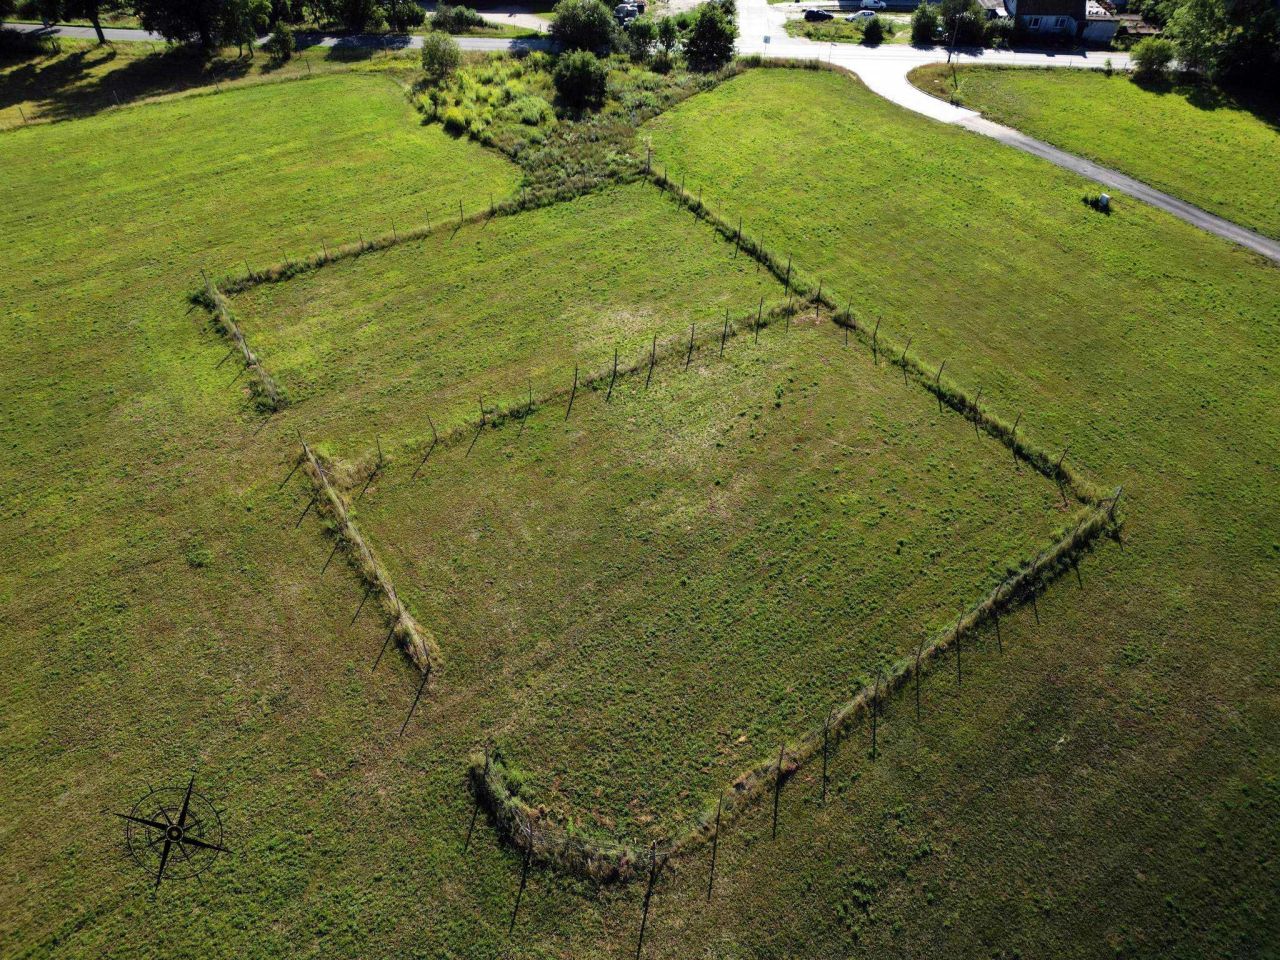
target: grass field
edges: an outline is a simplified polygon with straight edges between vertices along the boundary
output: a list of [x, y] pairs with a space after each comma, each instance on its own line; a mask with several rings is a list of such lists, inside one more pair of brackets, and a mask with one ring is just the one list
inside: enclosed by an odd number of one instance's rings
[[[750, 897], [679, 934], [693, 940], [738, 921], [804, 928], [768, 939], [775, 954], [842, 949], [853, 926], [864, 949], [928, 942], [928, 952], [1177, 955], [1264, 952], [1276, 934], [1273, 859], [1280, 808], [1275, 625], [1280, 608], [1273, 572], [1280, 547], [1274, 504], [1280, 432], [1274, 417], [1280, 289], [1275, 266], [1120, 196], [1110, 218], [1091, 213], [1079, 201], [1090, 185], [999, 145], [901, 113], [837, 73], [751, 71], [650, 124], [656, 156], [705, 192], [729, 220], [743, 213], [749, 233], [788, 253], [858, 311], [884, 314], [884, 332], [941, 362], [963, 383], [982, 387], [995, 409], [1024, 412], [1024, 427], [1050, 447], [1070, 442], [1073, 462], [1126, 488], [1128, 546], [1099, 554], [1098, 572], [1081, 597], [1059, 596], [1042, 637], [1028, 624], [1017, 678], [1000, 664], [953, 729], [904, 723], [902, 765], [880, 769], [859, 795], [875, 798], [865, 815], [820, 816], [807, 836], [774, 855], [800, 858], [781, 885], [814, 906], [797, 918], [766, 894]], [[823, 868], [823, 850], [866, 850], [874, 908], [845, 923], [827, 918], [851, 881]], [[877, 852], [876, 839], [894, 846], [882, 819], [905, 807], [902, 831], [939, 840], [927, 865], [910, 868], [906, 850]], [[945, 756], [922, 760], [911, 742], [946, 743]]]
[[[1052, 144], [1115, 168], [1218, 215], [1269, 236], [1280, 239], [1280, 133], [1280, 99], [1268, 99], [1261, 92], [1251, 104], [1204, 85], [1172, 83], [1143, 86], [1122, 73], [1109, 77], [1099, 71], [1012, 69], [965, 66], [958, 71], [957, 100], [965, 106]], [[922, 89], [947, 99], [954, 93], [950, 73], [943, 65], [932, 65], [914, 70], [910, 79]]]
[[[379, 435], [385, 445], [429, 438], [428, 414], [441, 430], [476, 418], [481, 395], [489, 406], [521, 403], [531, 385], [537, 397], [570, 384], [575, 363], [586, 376], [609, 365], [615, 347], [632, 356], [654, 336], [687, 331], [689, 323], [718, 324], [726, 307], [738, 314], [754, 309], [762, 296], [772, 305], [783, 299], [782, 285], [702, 224], [644, 184], [637, 185], [455, 230], [446, 226], [431, 237], [327, 267], [283, 283], [261, 285], [235, 298], [233, 307], [250, 343], [299, 409], [289, 414], [344, 458], [367, 453]], [[422, 210], [440, 222], [457, 210], [447, 202]]]
[[449, 662], [447, 684], [465, 691], [488, 736], [524, 771], [531, 795], [560, 815], [609, 836], [664, 837], [707, 805], [735, 774], [810, 727], [874, 676], [875, 669], [912, 652], [1075, 520], [1051, 483], [1028, 469], [1015, 472], [1004, 446], [977, 439], [968, 423], [844, 341], [826, 319], [803, 321], [733, 338], [719, 360], [716, 337], [699, 348], [687, 373], [679, 355], [660, 365], [648, 390], [645, 370], [618, 383], [608, 404], [603, 387], [579, 397], [567, 422], [564, 397], [527, 419], [434, 454], [415, 483], [407, 466], [377, 482], [359, 506], [360, 526], [387, 561], [401, 596], [436, 635]]
[[275, 64], [261, 51], [254, 57], [237, 56], [234, 47], [209, 60], [180, 48], [171, 49], [160, 43], [131, 42], [99, 47], [95, 41], [58, 40], [58, 53], [34, 58], [0, 59], [0, 131], [32, 121], [55, 121], [85, 117], [137, 101], [174, 95], [187, 91], [221, 90], [336, 71], [352, 73], [353, 63], [366, 72], [403, 76], [417, 67], [416, 55], [384, 56], [373, 49], [355, 50], [314, 47], [303, 50], [285, 64]]
[[[393, 851], [343, 853], [354, 836], [350, 811], [378, 817], [379, 795], [335, 778], [355, 764], [368, 784], [402, 779], [405, 750], [386, 750], [387, 715], [406, 707], [413, 688], [407, 671], [397, 667], [370, 678], [362, 653], [381, 636], [373, 622], [350, 625], [349, 595], [360, 588], [343, 569], [315, 580], [326, 548], [315, 524], [295, 530], [299, 490], [276, 491], [297, 441], [244, 418], [243, 382], [232, 386], [233, 366], [216, 367], [226, 347], [185, 300], [201, 269], [232, 269], [242, 257], [277, 258], [287, 248], [413, 216], [442, 195], [478, 202], [516, 182], [508, 162], [421, 126], [396, 85], [381, 77], [348, 75], [119, 110], [90, 119], [3, 133], [7, 278], [2, 290], [0, 540], [10, 558], [0, 575], [2, 618], [0, 833], [0, 955], [240, 956], [296, 952], [310, 941], [359, 954], [355, 940], [371, 936], [395, 951], [397, 900], [415, 900], [403, 883], [356, 930], [348, 919], [372, 908], [368, 876], [399, 877]], [[231, 883], [151, 902], [125, 858], [119, 828], [106, 811], [127, 810], [146, 788], [191, 773], [228, 811], [228, 843], [246, 856]], [[401, 863], [420, 871], [420, 844]]]
[[[823, 450], [810, 439], [826, 433], [912, 459], [916, 515], [959, 510], [949, 534], [992, 545], [988, 565], [1037, 533], [1007, 500], [955, 502], [949, 475], [1035, 508], [1043, 494], [955, 417], [827, 330], [764, 330], [757, 348], [738, 338], [723, 365], [699, 354], [688, 374], [661, 367], [648, 394], [628, 378], [610, 403], [585, 390], [567, 426], [553, 407], [441, 454], [475, 499], [428, 470], [410, 485], [398, 460], [357, 506], [422, 609], [445, 609], [494, 627], [494, 638], [445, 634], [446, 670], [398, 740], [418, 676], [393, 655], [371, 673], [386, 625], [356, 612], [362, 586], [341, 561], [322, 572], [331, 544], [300, 480], [281, 486], [298, 452], [294, 426], [324, 401], [303, 375], [298, 407], [264, 421], [222, 341], [188, 300], [203, 267], [217, 276], [417, 220], [448, 197], [476, 210], [517, 183], [514, 165], [421, 124], [391, 76], [342, 74], [147, 105], [1, 134], [9, 281], [0, 288], [0, 547], [12, 561], [0, 571], [0, 906], [0, 955], [20, 957], [634, 957], [643, 886], [603, 888], [535, 868], [522, 888], [519, 858], [481, 818], [468, 845], [467, 752], [494, 733], [549, 797], [642, 831], [641, 810], [609, 809], [625, 792], [587, 751], [600, 684], [623, 664], [606, 642], [567, 652], [500, 620], [523, 602], [553, 622], [576, 615], [531, 585], [575, 581], [548, 556], [520, 555], [498, 541], [563, 549], [551, 505], [621, 564], [636, 552], [607, 520], [645, 517], [644, 493], [660, 480], [683, 492], [692, 553], [716, 576], [680, 584], [674, 569], [650, 569], [673, 609], [644, 605], [628, 579], [630, 637], [689, 613], [699, 592], [753, 590], [709, 540], [720, 527], [812, 561], [815, 584], [838, 582], [823, 551], [876, 543], [868, 569], [895, 585], [898, 538], [909, 561], [947, 541], [948, 529], [893, 533], [905, 495], [880, 482], [880, 459]], [[834, 755], [827, 803], [808, 768], [781, 791], [776, 838], [767, 802], [733, 822], [721, 843], [712, 898], [705, 857], [675, 862], [654, 889], [645, 957], [1006, 956], [1268, 956], [1279, 937], [1274, 853], [1280, 845], [1280, 729], [1276, 377], [1280, 298], [1275, 267], [1120, 196], [1109, 219], [1080, 204], [1090, 185], [992, 142], [900, 112], [836, 74], [757, 70], [692, 100], [650, 127], [657, 159], [737, 221], [867, 318], [883, 313], [882, 337], [936, 362], [1046, 448], [1071, 442], [1070, 460], [1100, 482], [1125, 484], [1125, 546], [1104, 546], [1072, 577], [1004, 621], [1003, 656], [989, 637], [966, 653], [963, 684], [945, 667], [927, 674], [919, 722], [908, 698], [890, 703], [874, 764], [856, 739]], [[116, 819], [152, 784], [184, 783], [188, 774], [224, 808], [229, 855], [198, 883], [151, 886], [126, 857]], [[708, 261], [627, 275], [637, 312], [657, 318], [688, 295], [666, 272], [710, 290], [739, 290], [730, 247], [708, 238]], [[698, 722], [669, 729], [619, 696], [605, 705], [606, 733], [632, 747], [663, 741], [704, 762]], [[740, 511], [693, 513], [751, 490], [746, 475], [713, 476], [720, 457], [764, 465], [771, 525], [749, 528]], [[321, 273], [411, 289], [422, 262], [385, 251]], [[662, 650], [708, 664], [716, 653], [656, 628], [649, 677], [670, 707], [682, 693]], [[816, 686], [777, 687], [731, 663], [766, 701], [765, 724], [826, 698]], [[715, 777], [675, 762], [651, 796], [674, 814]], [[747, 716], [713, 677], [678, 703], [681, 717]], [[568, 289], [560, 274], [599, 267], [538, 261], [526, 283]], [[595, 455], [627, 466], [620, 492], [584, 465]], [[486, 594], [452, 596], [451, 579], [489, 570]], [[323, 330], [341, 323], [301, 299], [288, 306]], [[329, 283], [319, 275], [279, 286], [272, 297]], [[447, 555], [426, 533], [427, 518], [452, 537]], [[552, 778], [572, 763], [600, 786]], [[623, 217], [605, 195], [578, 202]], [[814, 666], [830, 671], [833, 630]], [[517, 889], [524, 895], [514, 934], [507, 933]], [[869, 532], [855, 519], [888, 506]], [[505, 709], [528, 693], [529, 715]], [[359, 384], [334, 382], [365, 405]]]

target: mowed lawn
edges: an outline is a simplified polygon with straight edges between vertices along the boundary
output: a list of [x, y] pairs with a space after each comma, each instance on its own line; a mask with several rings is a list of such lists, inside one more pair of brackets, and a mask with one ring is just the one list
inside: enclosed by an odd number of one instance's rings
[[[1209, 86], [1177, 83], [1140, 84], [1122, 73], [1110, 77], [1096, 70], [1021, 69], [966, 66], [958, 70], [958, 101], [996, 121], [1121, 171], [1220, 216], [1274, 238], [1280, 238], [1280, 101], [1259, 95], [1255, 104], [1247, 104]], [[939, 64], [914, 70], [912, 82], [929, 92], [949, 99], [953, 90], [951, 72]]]
[[524, 403], [531, 389], [536, 397], [571, 386], [575, 364], [583, 378], [609, 368], [615, 347], [632, 360], [656, 333], [666, 339], [697, 324], [718, 329], [727, 308], [737, 317], [783, 302], [783, 286], [745, 255], [734, 257], [734, 246], [648, 185], [637, 184], [453, 230], [446, 222], [433, 236], [333, 264], [284, 282], [260, 285], [234, 298], [233, 308], [248, 340], [296, 407], [287, 417], [342, 457], [365, 455], [380, 437], [385, 449], [430, 438], [429, 416], [441, 431], [478, 417], [482, 398], [487, 410]]
[[[319, 240], [411, 222], [435, 203], [479, 205], [513, 187], [518, 172], [504, 160], [421, 125], [397, 85], [382, 77], [344, 75], [117, 110], [91, 119], [0, 134], [6, 281], [0, 286], [0, 552], [0, 825], [0, 955], [213, 957], [389, 954], [426, 941], [489, 953], [484, 910], [464, 901], [465, 931], [449, 934], [414, 906], [440, 852], [451, 802], [462, 817], [461, 757], [446, 771], [424, 775], [419, 750], [440, 757], [442, 744], [393, 739], [414, 692], [412, 673], [396, 660], [371, 676], [365, 655], [384, 632], [372, 617], [350, 625], [360, 586], [340, 563], [317, 577], [329, 548], [314, 515], [294, 529], [306, 500], [301, 484], [276, 492], [293, 461], [297, 438], [254, 416], [223, 341], [186, 299], [200, 275], [315, 247]], [[126, 811], [153, 785], [184, 784], [190, 774], [222, 811], [232, 855], [202, 879], [149, 894], [150, 882], [128, 857], [116, 811]], [[509, 864], [490, 846], [473, 866], [475, 903], [506, 887]], [[394, 828], [404, 805], [443, 817], [410, 836]], [[372, 844], [363, 832], [372, 823], [388, 843]], [[394, 793], [408, 783], [415, 799]]]
[[437, 637], [447, 659], [445, 686], [488, 691], [481, 727], [523, 773], [532, 800], [550, 805], [560, 822], [589, 826], [607, 838], [668, 838], [710, 805], [734, 776], [809, 729], [892, 662], [908, 656], [1079, 518], [1052, 483], [1030, 469], [1015, 469], [1004, 446], [976, 436], [971, 424], [843, 338], [829, 321], [808, 317], [788, 329], [781, 322], [763, 331], [758, 344], [745, 326], [720, 355], [716, 336], [697, 347], [686, 371], [683, 354], [662, 362], [646, 388], [647, 369], [577, 397], [569, 419], [564, 396], [529, 416], [435, 453], [415, 479], [408, 464], [375, 482], [358, 506], [361, 527], [387, 563], [402, 598]]
[[[745, 851], [738, 863], [777, 878], [767, 895], [741, 882], [714, 907], [654, 943], [672, 949], [750, 921], [774, 955], [910, 948], [931, 955], [1249, 955], [1274, 945], [1277, 892], [1272, 864], [1280, 841], [1280, 743], [1278, 522], [1280, 273], [1274, 265], [1121, 196], [1107, 218], [1079, 202], [1092, 186], [1010, 148], [904, 113], [838, 73], [754, 70], [678, 107], [649, 125], [657, 162], [782, 255], [866, 318], [884, 315], [881, 336], [904, 342], [971, 389], [1037, 441], [1061, 450], [1093, 477], [1124, 485], [1125, 546], [1102, 548], [1086, 566], [1081, 588], [1061, 583], [1031, 615], [1005, 626], [1005, 658], [982, 658], [960, 691], [934, 676], [947, 693], [917, 725], [905, 708], [887, 722], [894, 762], [854, 770], [853, 797], [830, 811], [819, 808], [811, 790], [795, 791], [786, 841]], [[692, 889], [682, 901], [691, 912], [703, 895]]]

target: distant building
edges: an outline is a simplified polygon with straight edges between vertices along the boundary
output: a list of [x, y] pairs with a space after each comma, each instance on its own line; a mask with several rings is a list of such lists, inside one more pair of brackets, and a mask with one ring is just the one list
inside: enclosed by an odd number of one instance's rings
[[1109, 43], [1115, 34], [1119, 21], [1111, 7], [1095, 0], [1005, 0], [1004, 5], [1026, 35], [1057, 36], [1076, 39], [1085, 43], [1102, 45]]

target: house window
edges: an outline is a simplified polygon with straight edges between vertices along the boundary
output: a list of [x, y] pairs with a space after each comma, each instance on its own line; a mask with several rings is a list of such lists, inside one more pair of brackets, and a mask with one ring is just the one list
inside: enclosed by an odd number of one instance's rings
[[1041, 17], [1031, 17], [1029, 20], [1029, 29], [1034, 30], [1039, 30], [1041, 25]]

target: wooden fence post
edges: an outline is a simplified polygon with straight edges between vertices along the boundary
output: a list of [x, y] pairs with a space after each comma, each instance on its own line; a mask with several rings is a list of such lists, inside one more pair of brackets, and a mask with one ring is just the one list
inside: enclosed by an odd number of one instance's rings
[[883, 317], [878, 317], [873, 333], [873, 362], [878, 366], [878, 331], [882, 318]]
[[939, 368], [935, 378], [935, 394], [937, 398], [939, 407], [939, 412], [943, 413], [942, 402], [942, 397], [940, 387], [940, 378], [948, 360], [944, 360]]
[[696, 323], [691, 324], [691, 328], [690, 338], [686, 357], [686, 361], [684, 369], [687, 371], [689, 367], [694, 347], [694, 342]]
[[1015, 419], [1015, 423], [1012, 429], [1010, 443], [1012, 455], [1014, 462], [1016, 468], [1017, 465], [1017, 445], [1016, 436], [1022, 415], [1020, 411]]
[[758, 344], [759, 333], [762, 317], [763, 297], [761, 297], [758, 308], [754, 334], [754, 342]]
[[782, 782], [783, 772], [783, 766], [785, 751], [785, 744], [780, 746], [779, 757], [777, 765], [777, 775], [775, 779], [775, 787], [773, 801], [772, 836], [776, 840], [780, 790]]
[[723, 354], [729, 326], [729, 311], [726, 306], [725, 311], [724, 323], [722, 330], [722, 335], [720, 341], [719, 356], [723, 358]]
[[649, 388], [653, 371], [656, 361], [656, 343], [657, 337], [655, 332], [653, 338], [651, 348], [651, 357], [645, 384], [645, 390]]
[[616, 379], [618, 363], [618, 348], [615, 346], [615, 351], [611, 379], [606, 398], [606, 403], [611, 402], [611, 397]]
[[566, 422], [571, 412], [575, 397], [578, 384], [578, 365], [575, 363], [574, 372], [573, 387], [572, 387], [570, 399], [566, 411], [565, 418]]

